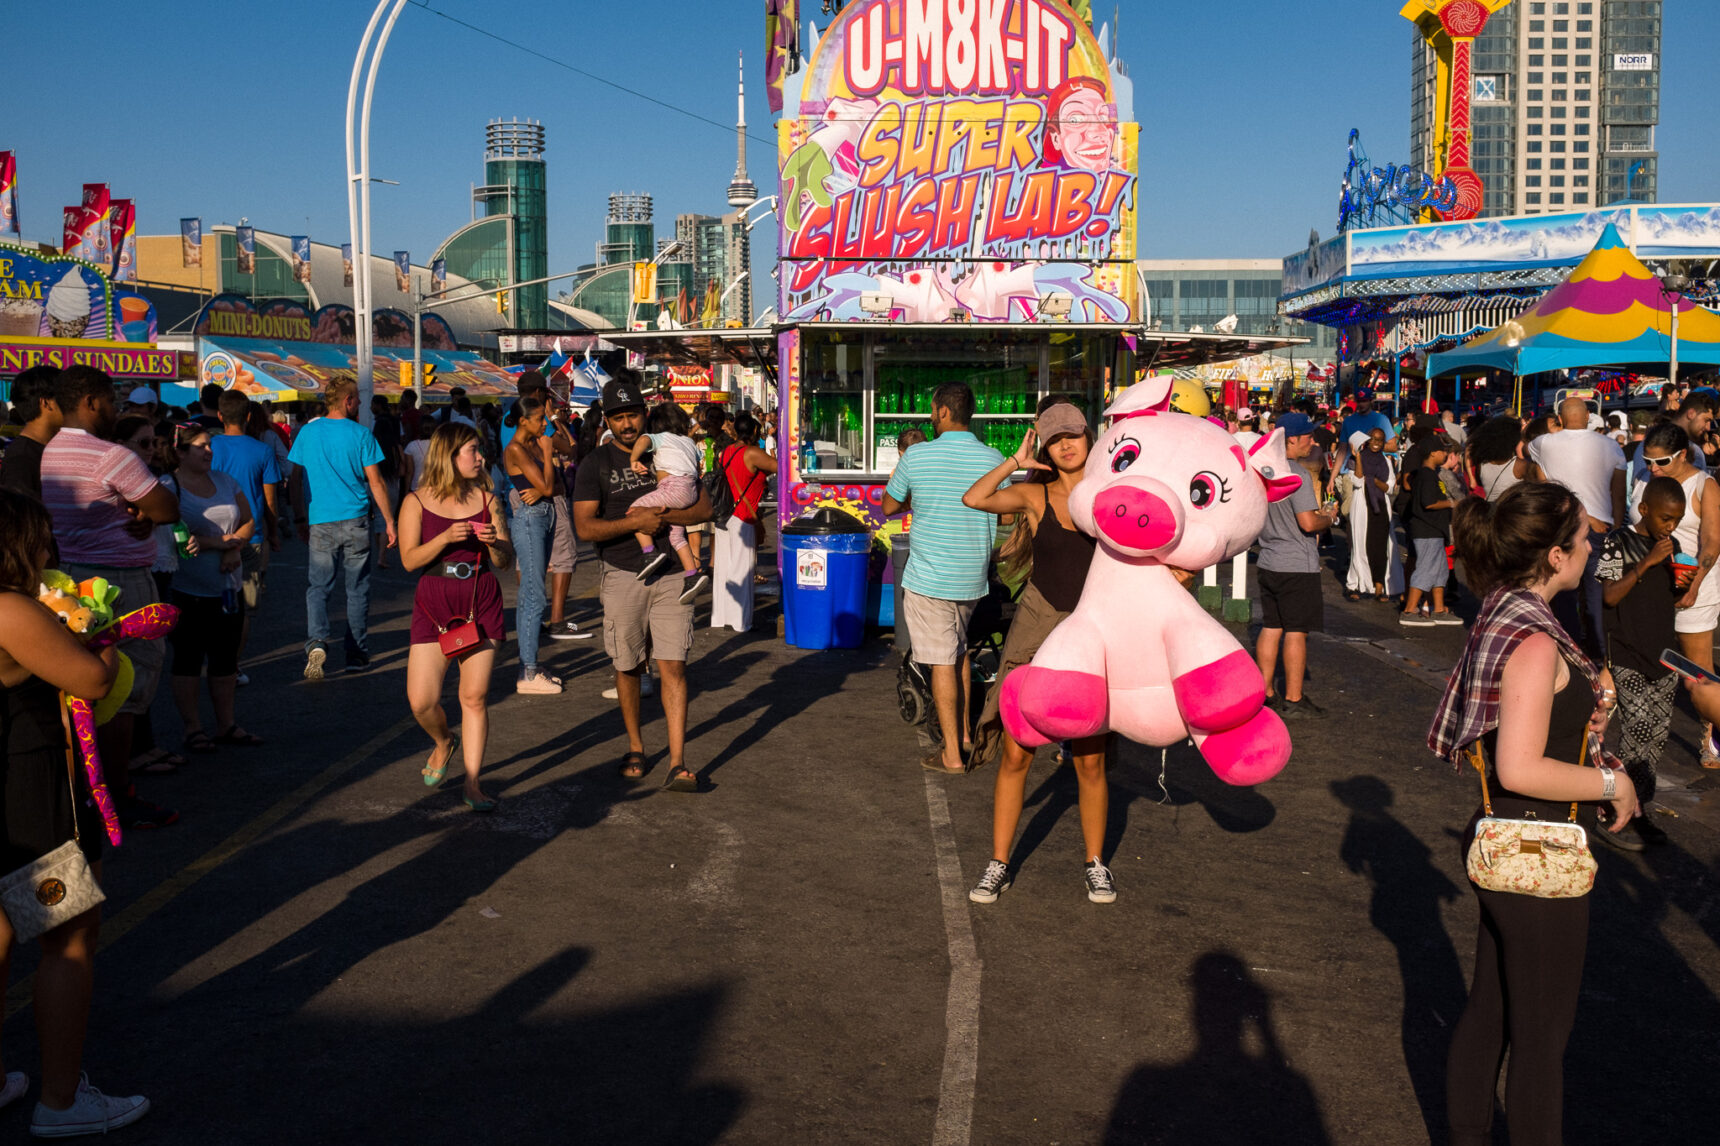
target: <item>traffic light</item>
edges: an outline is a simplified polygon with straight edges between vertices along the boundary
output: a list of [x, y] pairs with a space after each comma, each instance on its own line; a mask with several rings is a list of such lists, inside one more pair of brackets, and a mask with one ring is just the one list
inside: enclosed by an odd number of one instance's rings
[[422, 365], [422, 380], [424, 388], [428, 389], [434, 385], [436, 381], [436, 372], [437, 368], [434, 363], [424, 362]]
[[508, 310], [508, 295], [506, 291], [498, 291], [495, 295], [496, 314], [501, 315], [506, 315]]
[[398, 363], [398, 371], [399, 385], [402, 390], [410, 389], [413, 385], [412, 370], [412, 363], [403, 360]]

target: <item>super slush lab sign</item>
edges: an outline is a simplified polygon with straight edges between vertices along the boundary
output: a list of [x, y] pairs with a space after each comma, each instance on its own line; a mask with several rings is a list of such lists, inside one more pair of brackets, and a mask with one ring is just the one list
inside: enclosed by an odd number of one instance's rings
[[1134, 314], [1134, 194], [1138, 127], [1118, 104], [1118, 81], [1088, 26], [1057, 0], [855, 0], [833, 21], [806, 67], [797, 114], [778, 123], [782, 228], [780, 313], [789, 319], [891, 317], [908, 321], [940, 321], [963, 313], [977, 320], [1032, 319], [1052, 295], [1067, 298], [1056, 310], [1076, 321], [1125, 321]]

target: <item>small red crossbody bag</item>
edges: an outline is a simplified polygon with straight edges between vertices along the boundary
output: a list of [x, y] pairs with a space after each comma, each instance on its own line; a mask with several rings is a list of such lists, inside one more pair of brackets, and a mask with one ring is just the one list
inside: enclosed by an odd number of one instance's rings
[[[483, 638], [475, 620], [475, 608], [479, 574], [483, 571], [482, 567], [472, 574], [472, 598], [467, 618], [454, 618], [446, 625], [437, 624], [440, 649], [445, 658], [458, 661], [483, 645]], [[487, 499], [481, 516], [485, 524], [489, 522]]]

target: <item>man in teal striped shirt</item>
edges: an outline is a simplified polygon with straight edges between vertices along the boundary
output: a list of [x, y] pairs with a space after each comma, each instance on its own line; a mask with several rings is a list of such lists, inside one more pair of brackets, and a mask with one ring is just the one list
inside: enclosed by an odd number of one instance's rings
[[943, 735], [942, 753], [931, 753], [921, 762], [927, 769], [952, 774], [965, 772], [963, 746], [970, 738], [966, 685], [971, 672], [966, 650], [968, 625], [977, 602], [987, 594], [989, 561], [995, 540], [996, 516], [964, 505], [961, 499], [975, 483], [1003, 461], [1002, 453], [981, 443], [968, 429], [975, 408], [974, 395], [965, 383], [940, 384], [932, 396], [934, 439], [908, 448], [886, 486], [883, 510], [886, 517], [912, 510], [909, 555], [902, 579], [901, 605], [915, 660], [930, 667], [934, 702]]

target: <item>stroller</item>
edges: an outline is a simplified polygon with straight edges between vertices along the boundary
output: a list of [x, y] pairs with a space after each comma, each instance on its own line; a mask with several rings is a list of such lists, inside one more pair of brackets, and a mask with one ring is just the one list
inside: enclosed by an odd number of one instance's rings
[[[1012, 593], [1000, 582], [994, 579], [989, 582], [989, 592], [976, 606], [967, 631], [967, 650], [971, 667], [971, 678], [965, 693], [971, 716], [976, 718], [983, 708], [987, 691], [996, 678], [1001, 664], [1001, 653], [1014, 607]], [[933, 747], [942, 746], [944, 734], [933, 703], [929, 668], [914, 660], [911, 649], [903, 655], [899, 666], [897, 688], [898, 711], [905, 724], [923, 725]]]

